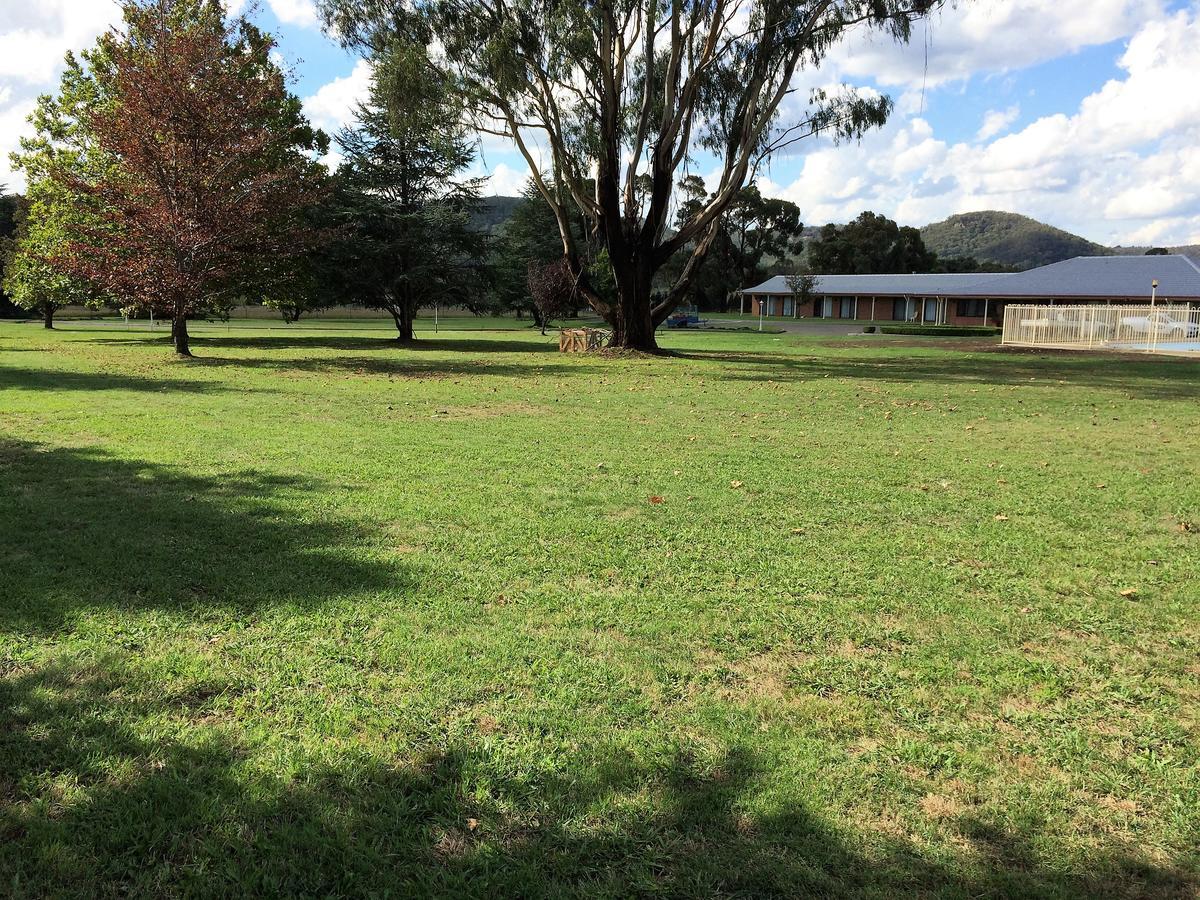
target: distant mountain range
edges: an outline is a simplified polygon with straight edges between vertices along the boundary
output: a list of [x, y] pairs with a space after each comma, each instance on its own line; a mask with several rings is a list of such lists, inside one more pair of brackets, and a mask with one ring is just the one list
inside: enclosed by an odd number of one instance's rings
[[[982, 263], [994, 263], [1025, 270], [1079, 256], [1110, 255], [1141, 255], [1151, 248], [1132, 246], [1107, 247], [1025, 216], [1001, 211], [979, 211], [951, 216], [943, 221], [924, 226], [920, 230], [926, 246], [944, 258], [973, 256]], [[498, 196], [485, 199], [479, 218], [487, 231], [493, 231], [507, 220], [520, 198]], [[1165, 248], [1168, 252], [1185, 254], [1200, 260], [1200, 244]], [[805, 227], [805, 240], [817, 237], [817, 227]]]
[[[922, 227], [921, 233], [926, 246], [942, 257], [973, 256], [982, 262], [1000, 263], [1026, 269], [1049, 264], [1078, 256], [1113, 255], [1142, 255], [1149, 247], [1107, 247], [1022, 215], [997, 211], [980, 211], [952, 216], [943, 221]], [[1170, 252], [1200, 257], [1200, 245], [1163, 248]]]
[[1078, 236], [1021, 215], [995, 211], [985, 211], [955, 215], [941, 222], [928, 225], [920, 229], [926, 247], [942, 257], [974, 257], [982, 262], [999, 263], [1024, 269], [1032, 268], [1079, 256], [1109, 255], [1109, 249]]
[[510, 218], [516, 208], [522, 201], [522, 197], [500, 196], [483, 197], [479, 209], [474, 217], [474, 223], [483, 231], [493, 233]]

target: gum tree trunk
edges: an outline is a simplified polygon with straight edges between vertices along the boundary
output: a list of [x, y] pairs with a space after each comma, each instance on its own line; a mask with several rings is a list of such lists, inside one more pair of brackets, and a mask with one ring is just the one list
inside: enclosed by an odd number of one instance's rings
[[635, 287], [629, 294], [619, 296], [614, 310], [613, 335], [610, 345], [615, 348], [655, 353], [659, 350], [655, 336], [655, 324], [653, 320], [649, 285]]
[[619, 262], [613, 258], [613, 271], [617, 289], [617, 298], [608, 318], [613, 328], [613, 337], [609, 345], [613, 348], [655, 353], [659, 351], [655, 336], [656, 326], [652, 297], [652, 281], [654, 273], [642, 258], [636, 257]]
[[46, 303], [43, 309], [43, 316], [44, 328], [49, 329], [53, 329], [54, 327], [53, 321], [55, 309], [52, 304]]

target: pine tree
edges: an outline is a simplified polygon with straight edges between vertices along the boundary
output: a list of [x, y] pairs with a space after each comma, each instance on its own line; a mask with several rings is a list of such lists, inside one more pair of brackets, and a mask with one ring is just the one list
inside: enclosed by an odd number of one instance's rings
[[341, 263], [330, 268], [341, 274], [343, 299], [386, 311], [393, 316], [401, 343], [414, 340], [414, 321], [419, 309], [435, 304], [468, 303], [483, 290], [482, 275], [488, 237], [471, 226], [471, 214], [478, 208], [481, 179], [462, 177], [474, 159], [474, 149], [463, 127], [450, 85], [430, 68], [425, 46], [397, 40], [375, 55], [370, 98], [357, 109], [357, 124], [336, 136], [345, 160], [337, 171], [337, 199], [344, 238], [333, 251]]

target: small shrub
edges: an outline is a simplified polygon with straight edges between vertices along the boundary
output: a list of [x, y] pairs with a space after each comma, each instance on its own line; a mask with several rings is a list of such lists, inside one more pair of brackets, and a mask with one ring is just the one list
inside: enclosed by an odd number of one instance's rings
[[1001, 329], [993, 326], [956, 326], [934, 325], [900, 325], [896, 326], [880, 326], [880, 332], [884, 334], [909, 335], [955, 336], [995, 336], [1001, 334]]

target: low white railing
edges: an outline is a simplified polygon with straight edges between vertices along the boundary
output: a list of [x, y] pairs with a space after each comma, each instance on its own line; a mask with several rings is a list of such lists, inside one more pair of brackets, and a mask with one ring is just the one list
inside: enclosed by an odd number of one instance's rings
[[1200, 309], [1178, 304], [1151, 306], [1082, 305], [1074, 306], [1046, 305], [1009, 305], [1005, 308], [1002, 343], [1018, 346], [1078, 349], [1105, 349], [1138, 352], [1200, 352]]

